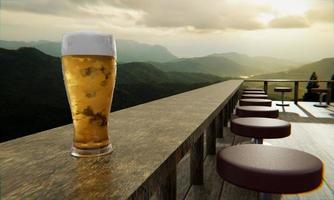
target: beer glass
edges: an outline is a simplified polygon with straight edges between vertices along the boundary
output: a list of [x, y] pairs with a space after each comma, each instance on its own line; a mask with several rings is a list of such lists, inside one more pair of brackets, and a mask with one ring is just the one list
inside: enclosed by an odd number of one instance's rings
[[96, 32], [76, 32], [63, 35], [62, 42], [62, 70], [68, 99], [71, 110], [74, 128], [73, 141], [71, 155], [78, 157], [89, 157], [107, 154], [112, 152], [112, 146], [109, 139], [108, 128], [108, 122], [115, 83], [116, 75], [116, 45], [112, 35]]

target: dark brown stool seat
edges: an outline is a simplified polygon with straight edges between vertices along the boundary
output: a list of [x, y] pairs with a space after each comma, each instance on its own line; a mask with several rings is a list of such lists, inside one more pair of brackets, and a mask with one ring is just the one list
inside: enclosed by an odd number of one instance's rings
[[268, 95], [262, 94], [244, 94], [240, 97], [243, 99], [248, 99], [246, 98], [250, 99], [248, 98], [255, 99], [267, 99], [268, 97]]
[[261, 88], [244, 88], [243, 91], [263, 91], [263, 89]]
[[319, 95], [319, 104], [314, 104], [315, 107], [327, 107], [329, 106], [325, 103], [323, 103], [323, 99], [326, 94], [328, 93], [328, 89], [326, 88], [312, 88], [311, 91], [313, 93], [318, 93]]
[[292, 92], [292, 88], [290, 87], [275, 87], [274, 90], [276, 92]]
[[304, 192], [312, 190], [318, 187], [322, 181], [323, 165], [320, 159], [308, 153], [302, 151], [286, 148], [263, 145], [249, 144], [228, 147], [220, 151], [217, 155], [217, 172], [223, 179], [238, 186], [260, 192], [269, 193], [287, 194]]
[[274, 90], [276, 92], [281, 92], [281, 102], [283, 103], [279, 104], [275, 104], [278, 106], [289, 106], [289, 104], [284, 104], [284, 93], [287, 92], [292, 92], [292, 88], [288, 87], [275, 87]]
[[283, 120], [277, 119], [258, 117], [247, 117], [243, 118], [237, 118], [232, 120], [231, 123], [231, 130], [233, 133], [241, 136], [255, 138], [255, 142], [261, 144], [262, 144], [264, 138], [270, 139], [275, 138], [281, 138], [289, 136], [291, 132], [291, 124], [288, 122]]
[[272, 100], [268, 99], [240, 99], [239, 104], [241, 106], [271, 106], [272, 104]]
[[265, 92], [263, 91], [243, 91], [243, 94], [265, 94]]
[[257, 117], [274, 118], [278, 118], [279, 114], [279, 110], [277, 108], [261, 106], [237, 106], [236, 109], [236, 115], [239, 117]]

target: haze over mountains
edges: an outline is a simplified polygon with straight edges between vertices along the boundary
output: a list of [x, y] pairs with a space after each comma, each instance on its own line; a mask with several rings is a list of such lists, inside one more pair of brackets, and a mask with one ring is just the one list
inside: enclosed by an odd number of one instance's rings
[[[129, 40], [117, 40], [118, 61], [121, 63], [132, 62], [150, 62], [162, 71], [168, 72], [172, 71], [183, 72], [194, 72], [211, 74], [223, 77], [234, 77], [255, 75], [283, 71], [288, 70], [301, 65], [300, 63], [293, 61], [269, 57], [251, 57], [243, 54], [235, 53], [228, 53], [214, 54], [202, 57], [186, 58], [178, 58], [170, 52], [165, 47], [158, 45], [152, 45], [140, 43]], [[34, 47], [50, 55], [58, 57], [60, 56], [60, 43], [46, 41], [30, 42], [4, 41], [0, 39], [0, 47], [8, 49], [16, 49], [22, 47]]]
[[260, 74], [269, 73], [292, 69], [300, 65], [295, 62], [282, 59], [273, 58], [269, 57], [251, 57], [243, 54], [235, 53], [224, 53], [220, 54], [214, 54], [202, 57], [188, 58], [183, 58], [168, 62], [162, 63], [154, 63], [155, 66], [164, 71], [194, 72], [205, 73], [217, 75], [223, 77], [247, 77]]
[[[308, 79], [313, 71], [317, 72], [319, 79], [328, 80], [334, 72], [334, 58], [328, 58], [308, 64], [302, 65], [292, 61], [268, 57], [253, 57], [236, 53], [224, 53], [192, 58], [178, 58], [172, 54], [164, 47], [137, 43], [132, 41], [118, 41], [118, 52], [119, 64], [113, 105], [111, 110], [118, 110], [208, 85], [222, 81], [229, 77], [235, 77], [258, 75], [253, 78]], [[71, 123], [71, 117], [67, 100], [62, 76], [60, 58], [55, 56], [60, 54], [60, 44], [45, 41], [28, 43], [24, 42], [16, 42], [0, 41], [0, 85], [2, 91], [0, 97], [0, 107], [2, 111], [0, 115], [1, 122], [7, 126], [0, 126], [0, 132], [5, 133], [0, 142], [6, 140], [37, 132], [66, 124]], [[36, 48], [21, 48], [21, 46], [35, 46]]]
[[282, 79], [302, 79], [306, 80], [310, 78], [311, 74], [315, 71], [318, 76], [318, 79], [325, 80], [330, 80], [332, 76], [334, 73], [334, 58], [324, 58], [324, 59], [298, 67], [298, 68], [287, 71], [279, 72], [277, 73], [265, 74], [254, 77], [255, 78], [261, 78]]
[[[129, 40], [116, 40], [117, 46], [118, 61], [123, 63], [126, 62], [134, 62], [132, 61], [140, 62], [151, 61], [164, 62], [178, 58], [168, 51], [165, 47], [158, 45], [151, 45]], [[61, 57], [61, 44], [57, 42], [43, 41], [26, 42], [20, 41], [8, 41], [0, 40], [0, 48], [11, 49], [13, 50], [22, 47], [33, 47], [49, 55], [57, 57]]]

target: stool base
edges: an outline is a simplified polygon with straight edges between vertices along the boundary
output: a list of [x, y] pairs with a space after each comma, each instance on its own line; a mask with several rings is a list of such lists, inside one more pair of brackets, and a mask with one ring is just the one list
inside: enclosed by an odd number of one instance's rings
[[317, 107], [321, 107], [325, 108], [329, 106], [325, 104], [314, 104], [313, 106]]
[[280, 103], [281, 104], [278, 103], [275, 105], [280, 106], [289, 106], [289, 104], [286, 104], [282, 103], [284, 104]]

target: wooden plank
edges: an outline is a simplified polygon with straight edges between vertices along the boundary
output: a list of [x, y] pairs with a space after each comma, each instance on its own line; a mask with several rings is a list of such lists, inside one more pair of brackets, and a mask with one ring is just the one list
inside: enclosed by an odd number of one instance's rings
[[162, 184], [161, 187], [162, 195], [161, 199], [164, 200], [176, 200], [176, 169], [171, 171], [170, 172], [170, 173], [166, 180], [165, 184]]
[[[209, 200], [218, 199], [221, 192], [221, 189], [223, 181], [222, 180], [216, 171], [216, 156], [212, 155], [208, 155], [205, 160], [204, 165], [204, 184], [200, 186], [191, 186], [191, 187], [185, 199], [188, 200], [204, 200], [202, 199]], [[222, 149], [231, 145], [233, 141], [234, 137], [234, 135], [229, 132], [227, 127], [224, 131], [226, 133], [224, 138], [218, 138], [217, 141], [217, 149], [218, 151]]]
[[224, 127], [223, 122], [224, 124], [223, 119], [223, 111], [221, 111], [217, 117], [218, 121], [217, 124], [218, 122], [217, 133], [217, 138], [222, 138], [223, 136], [223, 125]]
[[203, 172], [204, 152], [203, 148], [204, 142], [204, 136], [202, 135], [195, 143], [191, 151], [190, 157], [191, 156], [190, 162], [191, 184], [195, 185], [199, 185], [203, 184]]
[[211, 155], [216, 153], [216, 130], [215, 119], [214, 122], [213, 120], [207, 129], [206, 134], [206, 144], [207, 154], [211, 154]]
[[201, 200], [205, 199], [208, 200], [218, 199], [223, 181], [222, 180], [217, 173], [215, 169], [215, 166], [216, 160], [214, 155], [208, 155], [205, 160], [204, 165], [204, 184], [200, 186], [196, 185], [193, 185], [190, 189], [185, 199], [186, 200]]
[[334, 137], [332, 133], [334, 132], [334, 125], [329, 124], [307, 123], [292, 123], [292, 132], [291, 136], [282, 139], [274, 140], [266, 140], [264, 141], [273, 145], [281, 146], [301, 150], [312, 154], [316, 156], [322, 160], [324, 164], [324, 183], [316, 190], [311, 192], [294, 195], [283, 195], [284, 199], [296, 199], [294, 198], [303, 199], [334, 199], [334, 173], [332, 169], [334, 169], [334, 147], [333, 145]]
[[223, 114], [224, 112], [223, 117], [223, 123], [224, 127], [227, 127], [228, 125], [228, 117], [227, 110], [227, 106], [225, 106], [223, 110]]
[[233, 185], [226, 181], [224, 181], [223, 186], [222, 193], [220, 197], [220, 200], [237, 200], [235, 199], [242, 200], [257, 200], [258, 198], [257, 192], [249, 190]]
[[184, 158], [178, 163], [177, 168], [177, 199], [184, 199], [188, 191], [191, 186], [191, 179], [190, 181], [191, 174], [191, 170], [189, 170], [190, 166], [190, 153], [189, 153], [184, 156]]

